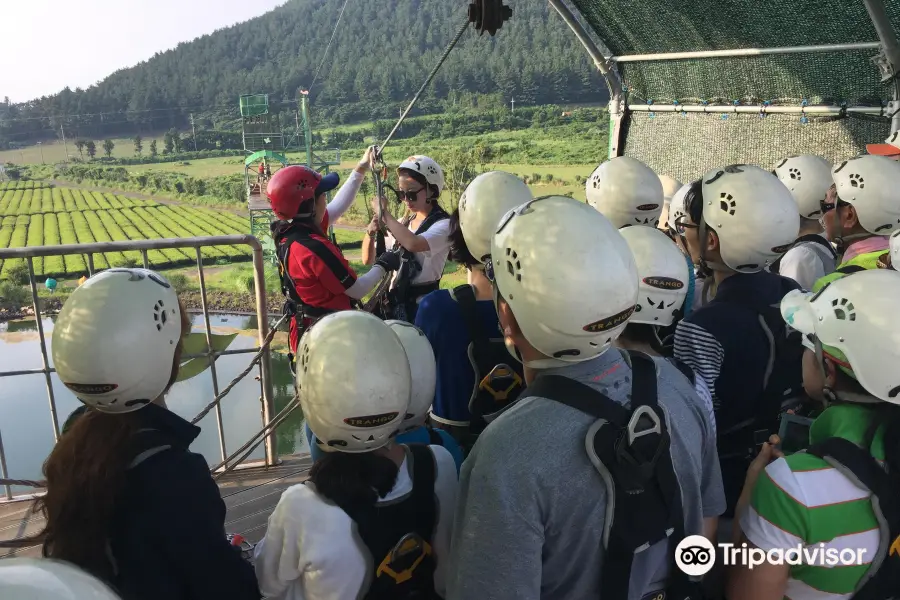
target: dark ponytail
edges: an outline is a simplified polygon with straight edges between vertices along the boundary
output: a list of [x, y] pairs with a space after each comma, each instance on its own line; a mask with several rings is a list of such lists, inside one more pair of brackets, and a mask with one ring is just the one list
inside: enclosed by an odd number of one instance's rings
[[355, 454], [336, 452], [331, 452], [315, 462], [310, 471], [310, 480], [315, 486], [318, 493], [343, 508], [349, 507], [370, 506], [388, 494], [394, 486], [399, 469], [394, 461], [380, 453], [370, 452]]

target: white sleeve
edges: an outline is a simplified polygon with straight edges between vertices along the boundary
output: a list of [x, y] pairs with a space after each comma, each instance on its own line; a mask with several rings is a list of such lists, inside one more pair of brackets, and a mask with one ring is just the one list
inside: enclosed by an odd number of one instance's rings
[[331, 202], [327, 204], [328, 219], [328, 223], [332, 225], [347, 211], [352, 204], [361, 185], [365, 176], [353, 169], [343, 185], [335, 195]]
[[438, 254], [449, 248], [450, 244], [449, 236], [450, 232], [449, 219], [444, 219], [432, 225], [426, 232], [419, 235], [427, 241], [430, 249], [422, 253], [427, 255]]
[[366, 296], [381, 280], [385, 274], [385, 270], [381, 266], [375, 265], [366, 273], [358, 277], [354, 283], [350, 288], [346, 289], [344, 293], [351, 298], [359, 300]]
[[434, 456], [436, 465], [436, 473], [435, 492], [438, 503], [438, 517], [433, 542], [435, 561], [434, 584], [436, 593], [442, 597], [446, 597], [447, 575], [447, 569], [450, 552], [451, 534], [457, 501], [458, 485], [457, 469], [452, 455], [443, 446], [429, 445]]
[[825, 275], [824, 266], [821, 259], [816, 252], [804, 245], [799, 245], [789, 250], [781, 259], [779, 274], [794, 280], [805, 290], [811, 290], [816, 281]]
[[255, 567], [261, 594], [266, 597], [273, 598], [284, 596], [301, 600], [332, 600], [336, 598], [357, 598], [366, 580], [369, 568], [354, 539], [353, 522], [339, 507], [323, 502], [310, 487], [300, 484], [286, 490], [269, 518], [266, 536], [255, 548]]

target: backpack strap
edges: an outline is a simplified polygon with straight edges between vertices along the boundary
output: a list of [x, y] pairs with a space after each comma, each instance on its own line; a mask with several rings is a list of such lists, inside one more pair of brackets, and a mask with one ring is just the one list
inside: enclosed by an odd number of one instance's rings
[[429, 444], [443, 446], [444, 444], [443, 439], [437, 431], [430, 425], [426, 425], [426, 430], [428, 434], [429, 438]]
[[[780, 274], [780, 266], [784, 255], [792, 249], [802, 244], [813, 244], [817, 247], [825, 249], [832, 260], [836, 261], [838, 257], [837, 253], [832, 245], [824, 238], [819, 234], [806, 234], [796, 239], [787, 251], [776, 259], [769, 267], [769, 271], [773, 273]], [[821, 257], [822, 253], [817, 252]]]
[[680, 488], [670, 455], [670, 440], [664, 410], [657, 404], [657, 379], [656, 364], [649, 356], [636, 352], [628, 352], [632, 368], [632, 397], [630, 410], [587, 385], [559, 375], [541, 375], [527, 390], [526, 395], [543, 397], [567, 405], [598, 419], [588, 430], [585, 443], [591, 461], [599, 472], [607, 489], [607, 501], [603, 540], [605, 551], [602, 579], [603, 596], [613, 598], [629, 598], [630, 574], [636, 554], [659, 542], [668, 540], [672, 576], [665, 589], [681, 600], [700, 597], [699, 584], [691, 580], [674, 565], [675, 542], [684, 538], [684, 521]]
[[865, 271], [867, 269], [860, 265], [850, 264], [852, 265], [846, 265], [835, 270], [835, 272], [840, 274], [847, 275], [859, 272]]
[[814, 244], [826, 250], [833, 260], [837, 260], [838, 256], [833, 246], [820, 234], [807, 234], [797, 239], [794, 246], [805, 243], [809, 243]]
[[[284, 247], [284, 273], [289, 275], [287, 270], [289, 251], [292, 242], [296, 242], [303, 246], [320, 259], [335, 276], [345, 289], [349, 289], [355, 282], [355, 276], [329, 248], [323, 242], [312, 237], [310, 232], [307, 228], [300, 226], [293, 226], [284, 235], [284, 243], [278, 245]], [[278, 258], [281, 258], [281, 251]]]
[[[477, 364], [488, 353], [489, 339], [487, 334], [480, 325], [477, 312], [477, 301], [474, 286], [463, 284], [452, 289], [450, 293], [451, 297], [458, 305], [467, 329], [472, 345], [473, 358]], [[476, 377], [481, 376], [476, 371]]]
[[853, 596], [853, 600], [881, 600], [894, 597], [900, 587], [900, 499], [897, 494], [899, 476], [889, 475], [867, 451], [846, 439], [833, 437], [811, 446], [807, 452], [828, 462], [856, 485], [870, 491], [872, 508], [879, 525], [880, 541], [878, 549], [869, 569], [861, 580]]

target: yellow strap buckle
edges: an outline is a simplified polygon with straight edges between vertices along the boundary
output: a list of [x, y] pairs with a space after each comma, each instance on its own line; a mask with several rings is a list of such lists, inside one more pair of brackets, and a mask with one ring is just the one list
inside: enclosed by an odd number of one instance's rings
[[[387, 575], [393, 579], [396, 584], [400, 584], [410, 580], [415, 570], [424, 559], [432, 554], [432, 549], [429, 543], [413, 532], [403, 537], [383, 560], [376, 571], [376, 577]], [[417, 555], [411, 564], [405, 568], [401, 568], [398, 572], [393, 569], [401, 562], [406, 562], [417, 553]]]
[[491, 395], [496, 403], [507, 401], [513, 390], [522, 385], [522, 380], [516, 371], [506, 365], [496, 365], [488, 375], [483, 378], [479, 385], [479, 389], [485, 391]]

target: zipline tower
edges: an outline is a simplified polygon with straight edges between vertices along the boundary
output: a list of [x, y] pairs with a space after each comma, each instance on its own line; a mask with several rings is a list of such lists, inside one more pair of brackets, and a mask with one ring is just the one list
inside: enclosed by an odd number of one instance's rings
[[290, 164], [288, 153], [296, 153], [305, 159], [306, 166], [326, 175], [331, 167], [340, 164], [340, 149], [333, 149], [317, 153], [313, 151], [308, 92], [300, 90], [298, 108], [291, 123], [282, 121], [282, 113], [271, 114], [267, 94], [244, 95], [240, 97], [240, 108], [242, 120], [242, 136], [244, 149], [248, 154], [245, 160], [245, 180], [250, 218], [250, 233], [262, 242], [266, 259], [275, 260], [275, 246], [270, 234], [270, 224], [275, 218], [265, 197], [264, 190], [265, 182], [258, 182], [258, 166], [264, 161], [272, 171]]
[[250, 233], [262, 242], [266, 258], [275, 261], [275, 248], [270, 232], [270, 224], [275, 218], [265, 197], [264, 190], [265, 182], [258, 181], [258, 166], [264, 161], [272, 172], [290, 163], [287, 153], [297, 153], [305, 157], [305, 164], [323, 174], [328, 173], [330, 167], [340, 164], [340, 150], [336, 149], [315, 153], [312, 147], [312, 137], [307, 93], [301, 89], [299, 106], [292, 123], [283, 122], [281, 113], [271, 114], [267, 94], [241, 95], [239, 102], [241, 114], [243, 146], [248, 155], [245, 159], [245, 181], [247, 192], [250, 221]]

